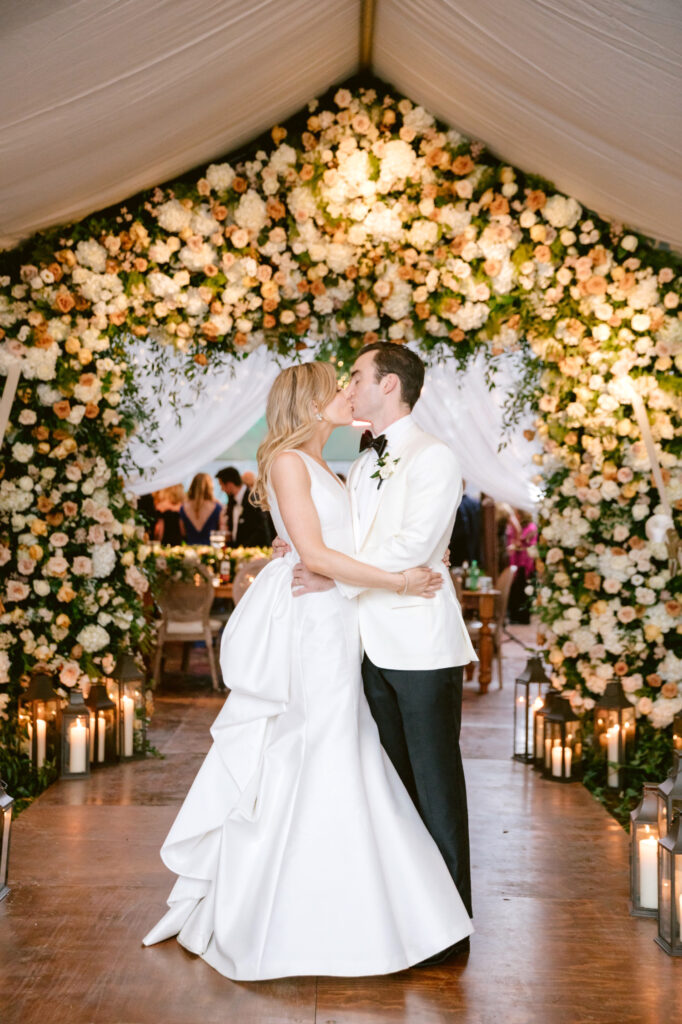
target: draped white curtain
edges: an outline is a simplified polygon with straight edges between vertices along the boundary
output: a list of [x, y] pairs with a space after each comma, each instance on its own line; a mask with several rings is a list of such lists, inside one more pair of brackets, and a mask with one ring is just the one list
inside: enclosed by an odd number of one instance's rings
[[[76, 219], [230, 151], [301, 108], [305, 102], [357, 70], [361, 0], [41, 0], [0, 0], [0, 248], [43, 227]], [[682, 204], [675, 201], [680, 189], [681, 142], [682, 3], [671, 0], [375, 0], [374, 70], [457, 129], [485, 141], [500, 157], [547, 178], [587, 206], [662, 240], [682, 247]]]
[[457, 456], [468, 489], [483, 492], [500, 502], [508, 502], [514, 507], [531, 511], [539, 498], [539, 489], [532, 481], [538, 470], [532, 460], [533, 454], [542, 450], [537, 442], [530, 443], [523, 437], [523, 430], [532, 427], [532, 417], [527, 417], [507, 436], [503, 429], [503, 408], [505, 400], [519, 371], [519, 357], [511, 356], [498, 362], [495, 388], [491, 390], [486, 379], [484, 358], [480, 356], [463, 372], [452, 358], [427, 370], [424, 389], [414, 411], [414, 417], [420, 426], [449, 445]]
[[278, 362], [264, 346], [241, 361], [212, 362], [207, 371], [190, 380], [185, 379], [183, 371], [187, 359], [170, 348], [163, 351], [161, 361], [153, 348], [138, 344], [131, 359], [136, 368], [136, 387], [148, 410], [159, 425], [154, 432], [142, 426], [129, 443], [129, 455], [137, 468], [125, 482], [132, 493], [143, 494], [175, 484], [190, 477], [241, 437], [263, 414], [268, 391], [281, 368], [289, 363], [282, 360]]
[[[133, 358], [142, 395], [159, 424], [156, 449], [149, 444], [151, 434], [143, 429], [131, 439], [129, 452], [141, 471], [132, 474], [126, 484], [134, 493], [143, 494], [190, 478], [233, 444], [263, 415], [268, 391], [281, 367], [287, 364], [262, 347], [237, 364], [212, 367], [193, 382], [182, 378], [183, 359], [170, 349], [164, 352], [161, 365], [153, 352], [139, 344]], [[517, 428], [502, 451], [502, 407], [506, 391], [512, 384], [516, 364], [513, 357], [501, 362], [495, 390], [490, 390], [485, 378], [485, 363], [480, 357], [463, 373], [452, 359], [428, 370], [423, 393], [413, 413], [419, 425], [448, 444], [456, 454], [470, 490], [483, 491], [499, 501], [530, 510], [538, 496], [531, 455], [537, 449], [521, 436], [526, 423]], [[179, 418], [169, 400], [176, 387], [174, 371], [180, 373], [177, 406]]]

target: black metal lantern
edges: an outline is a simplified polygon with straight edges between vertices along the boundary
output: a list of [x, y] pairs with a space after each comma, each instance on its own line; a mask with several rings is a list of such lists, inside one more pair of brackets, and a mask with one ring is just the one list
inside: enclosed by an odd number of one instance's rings
[[91, 763], [95, 765], [115, 761], [117, 757], [117, 705], [109, 696], [105, 685], [100, 683], [92, 686], [85, 703], [89, 710], [90, 730], [89, 759]]
[[673, 956], [682, 956], [682, 816], [676, 812], [671, 822], [671, 826], [667, 834], [659, 839], [658, 848], [658, 872], [659, 878], [658, 901], [658, 917], [659, 933], [655, 940], [667, 954]]
[[541, 657], [533, 655], [528, 660], [523, 672], [515, 679], [514, 724], [514, 747], [513, 758], [524, 763], [532, 763], [534, 759], [535, 745], [535, 716], [544, 705], [542, 685], [549, 682]]
[[11, 828], [14, 800], [7, 792], [5, 783], [0, 778], [0, 901], [9, 893], [8, 880], [8, 872]]
[[582, 757], [582, 734], [579, 719], [567, 698], [557, 694], [553, 701], [551, 709], [546, 712], [543, 719], [544, 776], [554, 781], [571, 782], [578, 778], [580, 774]]
[[607, 787], [614, 789], [622, 789], [625, 785], [626, 766], [631, 759], [635, 738], [635, 709], [628, 699], [619, 680], [607, 682], [604, 694], [594, 709], [594, 743], [597, 750], [601, 749], [607, 764]]
[[80, 690], [71, 690], [68, 703], [61, 711], [61, 778], [66, 779], [84, 778], [90, 774], [90, 713]]
[[58, 718], [61, 701], [59, 695], [54, 690], [51, 677], [44, 672], [36, 672], [31, 678], [28, 687], [19, 699], [18, 715], [20, 734], [23, 748], [28, 753], [35, 768], [42, 768], [46, 761], [56, 761], [59, 746], [58, 725]]
[[630, 814], [630, 878], [631, 912], [632, 916], [653, 917], [658, 916], [658, 839], [657, 784], [644, 783], [642, 801]]
[[144, 754], [146, 735], [146, 719], [145, 674], [139, 667], [136, 660], [132, 654], [126, 653], [119, 657], [114, 671], [113, 678], [117, 686], [119, 717], [119, 730], [118, 747], [120, 759], [125, 760]]
[[544, 771], [544, 717], [551, 708], [555, 699], [559, 696], [559, 692], [551, 687], [544, 696], [543, 700], [543, 704], [535, 713], [533, 725], [533, 732], [534, 768], [540, 771]]
[[657, 787], [658, 811], [658, 823], [659, 837], [663, 837], [667, 834], [670, 822], [676, 812], [682, 812], [682, 752], [673, 750], [673, 763], [670, 773], [664, 782]]
[[675, 750], [682, 752], [682, 713], [678, 713], [673, 720], [673, 746]]

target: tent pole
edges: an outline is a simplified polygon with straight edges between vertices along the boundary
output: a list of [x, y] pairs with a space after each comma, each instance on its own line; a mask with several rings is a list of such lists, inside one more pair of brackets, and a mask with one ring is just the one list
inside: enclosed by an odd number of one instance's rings
[[360, 34], [359, 45], [359, 71], [370, 71], [372, 66], [375, 19], [375, 0], [361, 0]]

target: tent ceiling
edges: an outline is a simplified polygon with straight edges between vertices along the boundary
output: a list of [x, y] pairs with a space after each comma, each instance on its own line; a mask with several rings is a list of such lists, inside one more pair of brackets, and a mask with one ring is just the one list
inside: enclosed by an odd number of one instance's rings
[[[232, 150], [299, 109], [307, 100], [354, 73], [360, 64], [361, 0], [59, 0], [0, 0], [0, 81], [4, 98], [0, 115], [0, 244], [7, 246], [41, 228], [78, 218]], [[587, 205], [661, 240], [682, 248], [682, 205], [678, 201], [680, 185], [682, 6], [675, 0], [403, 0], [376, 0], [374, 19], [373, 70], [458, 129], [484, 141], [503, 159], [546, 177]]]

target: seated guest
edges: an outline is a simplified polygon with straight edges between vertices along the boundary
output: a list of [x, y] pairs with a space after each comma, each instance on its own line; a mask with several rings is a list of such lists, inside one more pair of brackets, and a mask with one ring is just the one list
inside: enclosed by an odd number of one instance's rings
[[180, 519], [185, 531], [185, 540], [192, 545], [209, 545], [211, 532], [225, 528], [223, 505], [215, 499], [211, 475], [200, 473], [193, 478], [185, 500], [179, 512]]
[[216, 473], [219, 484], [224, 493], [228, 496], [227, 511], [227, 525], [232, 546], [269, 546], [274, 536], [274, 530], [269, 515], [249, 502], [250, 490], [235, 467], [227, 467]]
[[462, 566], [465, 562], [470, 565], [475, 560], [480, 564], [481, 560], [480, 543], [480, 519], [481, 509], [480, 502], [464, 492], [457, 513], [449, 545], [450, 551], [450, 561], [453, 566]]
[[181, 483], [167, 488], [160, 492], [160, 499], [157, 506], [160, 516], [155, 526], [154, 539], [163, 544], [174, 546], [182, 544], [185, 538], [185, 526], [180, 514], [185, 497], [184, 488]]

